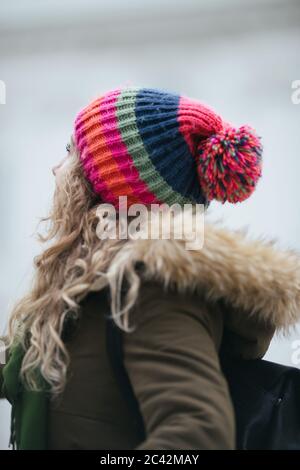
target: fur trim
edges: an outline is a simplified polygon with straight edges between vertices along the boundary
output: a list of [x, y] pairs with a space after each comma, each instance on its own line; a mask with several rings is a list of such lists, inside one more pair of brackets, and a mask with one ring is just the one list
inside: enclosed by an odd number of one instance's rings
[[[278, 329], [286, 329], [300, 320], [300, 256], [292, 251], [280, 251], [274, 246], [274, 242], [268, 242], [261, 240], [249, 240], [244, 232], [231, 232], [217, 225], [205, 224], [204, 231], [204, 243], [202, 249], [187, 250], [185, 243], [189, 236], [182, 237], [180, 240], [173, 238], [166, 240], [161, 239], [129, 240], [124, 244], [112, 261], [107, 273], [107, 281], [111, 288], [112, 294], [114, 315], [119, 318], [131, 308], [136, 299], [140, 278], [162, 282], [166, 287], [171, 285], [177, 287], [179, 291], [200, 290], [211, 302], [223, 299], [234, 308], [241, 310], [250, 315], [258, 315], [261, 321], [268, 323]], [[126, 306], [121, 310], [120, 287], [125, 277], [130, 287]], [[141, 276], [136, 273], [137, 263], [143, 263], [144, 268]], [[193, 216], [189, 221], [189, 229], [185, 233], [193, 233]]]

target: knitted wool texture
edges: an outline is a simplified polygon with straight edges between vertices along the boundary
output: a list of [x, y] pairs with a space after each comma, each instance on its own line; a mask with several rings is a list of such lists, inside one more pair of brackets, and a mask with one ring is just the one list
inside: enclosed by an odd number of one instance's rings
[[252, 193], [261, 174], [261, 158], [262, 148], [254, 130], [246, 126], [236, 129], [227, 124], [213, 110], [196, 100], [163, 90], [133, 87], [126, 87], [110, 91], [94, 100], [76, 116], [74, 132], [75, 143], [79, 151], [84, 172], [94, 191], [105, 202], [118, 206], [120, 196], [127, 196], [127, 206], [137, 203], [147, 204], [202, 203], [207, 205], [213, 198], [222, 201], [236, 202], [244, 200]]

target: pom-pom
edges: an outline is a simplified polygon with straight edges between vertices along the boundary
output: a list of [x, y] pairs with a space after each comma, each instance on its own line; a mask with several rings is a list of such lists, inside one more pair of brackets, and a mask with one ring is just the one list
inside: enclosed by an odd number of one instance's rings
[[253, 129], [248, 126], [243, 126], [237, 129], [230, 127], [224, 129], [200, 142], [198, 148], [197, 163], [198, 175], [201, 188], [209, 201], [215, 199], [224, 203], [226, 201], [233, 203], [240, 202], [248, 198], [254, 190], [258, 180], [261, 175], [261, 166], [262, 146], [259, 138]]

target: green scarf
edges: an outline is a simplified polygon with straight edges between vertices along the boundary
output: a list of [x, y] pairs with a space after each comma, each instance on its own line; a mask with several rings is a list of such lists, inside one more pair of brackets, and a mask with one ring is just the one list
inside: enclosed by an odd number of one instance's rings
[[32, 391], [27, 389], [22, 383], [20, 379], [20, 371], [24, 354], [23, 346], [19, 344], [10, 351], [9, 359], [2, 372], [3, 376], [3, 388], [5, 396], [12, 405], [10, 445], [15, 449], [26, 450], [42, 450], [47, 448], [47, 420], [48, 400], [47, 385], [43, 378], [39, 375], [38, 380], [39, 385], [42, 391]]

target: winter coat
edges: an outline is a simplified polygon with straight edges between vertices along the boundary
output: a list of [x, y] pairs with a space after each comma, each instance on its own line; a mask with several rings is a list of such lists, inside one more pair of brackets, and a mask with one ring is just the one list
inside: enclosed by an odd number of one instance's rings
[[206, 225], [203, 249], [186, 250], [182, 240], [130, 240], [125, 243], [111, 261], [107, 273], [108, 284], [116, 286], [122, 275], [130, 283], [132, 269], [136, 271], [140, 284], [137, 300], [130, 311], [130, 324], [137, 327], [131, 332], [122, 332], [124, 363], [141, 415], [143, 426], [133, 420], [129, 407], [112, 370], [107, 351], [107, 339], [104, 318], [111, 313], [109, 286], [90, 294], [82, 301], [80, 319], [74, 330], [65, 341], [71, 358], [68, 382], [63, 394], [57, 400], [50, 400], [47, 394], [28, 391], [20, 385], [18, 377], [21, 355], [13, 355], [4, 370], [5, 394], [14, 404], [15, 427], [17, 448], [25, 449], [235, 449], [235, 422], [233, 408], [226, 380], [220, 368], [220, 354], [229, 354], [249, 359], [263, 357], [276, 330], [286, 328], [299, 319], [300, 293], [299, 285], [300, 273], [299, 257], [294, 253], [279, 251], [273, 244], [257, 240], [251, 241], [242, 233], [228, 231], [215, 225]]

